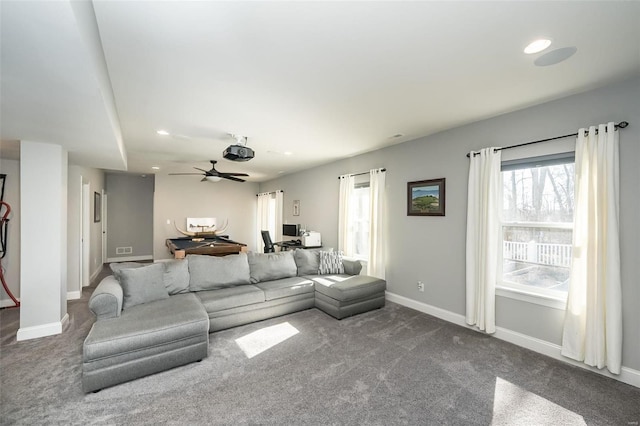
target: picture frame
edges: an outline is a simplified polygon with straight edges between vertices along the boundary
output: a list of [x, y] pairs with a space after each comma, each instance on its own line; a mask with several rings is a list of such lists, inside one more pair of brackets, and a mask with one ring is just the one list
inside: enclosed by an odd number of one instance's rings
[[101, 194], [97, 192], [94, 192], [94, 220], [93, 218], [94, 223], [102, 222], [101, 221]]
[[416, 181], [407, 183], [407, 216], [445, 216], [445, 178]]
[[300, 200], [294, 200], [293, 203], [293, 216], [299, 216], [300, 214]]

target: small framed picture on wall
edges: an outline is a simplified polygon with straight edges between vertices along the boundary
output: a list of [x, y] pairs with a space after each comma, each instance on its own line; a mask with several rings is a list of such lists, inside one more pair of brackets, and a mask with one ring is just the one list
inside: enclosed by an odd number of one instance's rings
[[96, 223], [101, 221], [101, 197], [100, 193], [96, 192], [94, 192], [94, 222], [97, 222]]
[[300, 214], [300, 200], [294, 200], [293, 203], [293, 216], [299, 216]]
[[445, 178], [435, 179], [411, 182], [407, 183], [407, 216], [445, 216]]

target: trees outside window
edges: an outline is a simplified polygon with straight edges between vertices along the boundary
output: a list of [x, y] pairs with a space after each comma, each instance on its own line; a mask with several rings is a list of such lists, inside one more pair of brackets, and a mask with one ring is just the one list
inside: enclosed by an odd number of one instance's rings
[[503, 163], [502, 179], [503, 184], [502, 235], [502, 286], [551, 296], [566, 297], [568, 287], [572, 253], [573, 218], [574, 200], [574, 161], [572, 155], [562, 158], [534, 159], [516, 164]]

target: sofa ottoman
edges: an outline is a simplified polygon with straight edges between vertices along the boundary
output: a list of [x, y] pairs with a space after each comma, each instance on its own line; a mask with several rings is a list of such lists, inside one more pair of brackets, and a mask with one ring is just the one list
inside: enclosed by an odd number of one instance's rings
[[117, 318], [104, 319], [96, 322], [85, 340], [83, 348], [82, 382], [84, 392], [89, 392], [203, 359], [208, 355], [209, 318], [203, 306], [193, 293], [175, 295], [170, 298], [149, 303], [138, 305], [126, 310]]
[[364, 275], [349, 276], [341, 275], [330, 275], [328, 276], [322, 276], [310, 277], [315, 283], [315, 306], [324, 312], [338, 319], [340, 319], [379, 308], [384, 307], [385, 303], [386, 280]]

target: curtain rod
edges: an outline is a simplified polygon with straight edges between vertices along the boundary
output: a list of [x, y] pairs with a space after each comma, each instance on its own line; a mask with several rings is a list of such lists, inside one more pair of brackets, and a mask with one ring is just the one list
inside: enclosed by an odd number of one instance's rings
[[[368, 174], [371, 172], [369, 171], [365, 172], [351, 174], [343, 175], [344, 176], [356, 176]], [[378, 169], [374, 169], [381, 172], [386, 172], [386, 168], [382, 168]], [[338, 176], [338, 179], [342, 178], [340, 177], [342, 176]]]
[[266, 192], [256, 194], [256, 196], [264, 195], [273, 194], [280, 192], [284, 193], [284, 191], [282, 190], [276, 190], [278, 191]]
[[[499, 148], [495, 148], [494, 152], [528, 145], [544, 142], [565, 138], [578, 136], [577, 131], [576, 133], [559, 136], [540, 140], [533, 141], [515, 145]], [[615, 125], [615, 129], [623, 129], [625, 128], [630, 124], [626, 121], [623, 121]], [[477, 151], [474, 155], [475, 156], [480, 154]], [[470, 153], [467, 153], [466, 157], [470, 157]], [[596, 135], [598, 130], [596, 128]], [[588, 129], [586, 132], [588, 135]]]

